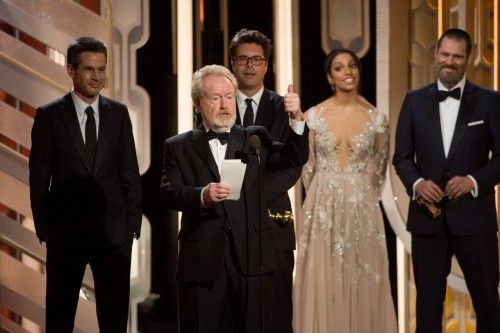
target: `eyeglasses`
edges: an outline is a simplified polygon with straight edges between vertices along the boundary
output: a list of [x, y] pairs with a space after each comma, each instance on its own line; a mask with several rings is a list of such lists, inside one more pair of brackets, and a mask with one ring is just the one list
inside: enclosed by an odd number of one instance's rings
[[249, 56], [240, 55], [242, 56], [237, 56], [233, 58], [233, 61], [235, 61], [237, 65], [243, 66], [246, 65], [251, 61], [252, 65], [257, 66], [258, 66], [262, 65], [265, 60], [266, 62], [266, 58], [265, 57], [257, 56], [247, 57]]

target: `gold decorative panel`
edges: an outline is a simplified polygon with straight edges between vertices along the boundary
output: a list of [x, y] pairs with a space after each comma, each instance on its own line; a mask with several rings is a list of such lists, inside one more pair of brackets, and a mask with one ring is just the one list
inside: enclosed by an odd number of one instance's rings
[[345, 47], [352, 50], [361, 58], [366, 54], [370, 47], [370, 0], [321, 0], [321, 39], [323, 51], [327, 54], [333, 49], [339, 47]]
[[476, 8], [473, 8], [474, 12], [477, 13], [477, 20], [475, 16], [471, 23], [474, 33], [475, 46], [473, 64], [467, 73], [470, 78], [479, 84], [488, 87], [494, 87], [493, 62], [494, 64], [493, 55], [494, 51], [493, 49], [494, 45], [493, 41], [494, 35], [494, 7], [493, 0], [476, 0]]
[[444, 323], [443, 325], [445, 333], [472, 333], [476, 332], [476, 327], [475, 316], [472, 304], [469, 297], [465, 294], [456, 291], [451, 288], [447, 288], [447, 291], [445, 299], [444, 314]]
[[411, 50], [410, 57], [410, 87], [414, 88], [422, 86], [434, 80], [434, 76], [431, 65], [434, 59], [434, 52], [436, 39], [438, 34], [437, 27], [437, 6], [436, 1], [413, 0], [411, 8], [410, 17]]

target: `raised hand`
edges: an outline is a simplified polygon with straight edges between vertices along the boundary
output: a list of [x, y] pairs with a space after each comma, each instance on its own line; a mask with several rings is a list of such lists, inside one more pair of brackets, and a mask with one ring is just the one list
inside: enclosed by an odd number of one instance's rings
[[291, 83], [288, 87], [288, 91], [284, 98], [285, 111], [286, 111], [291, 119], [298, 121], [303, 121], [304, 117], [302, 111], [301, 112], [300, 98], [298, 94], [294, 92], [293, 86]]

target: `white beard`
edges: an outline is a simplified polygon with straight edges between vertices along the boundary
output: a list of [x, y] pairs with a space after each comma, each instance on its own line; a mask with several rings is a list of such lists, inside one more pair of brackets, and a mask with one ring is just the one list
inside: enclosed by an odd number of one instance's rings
[[213, 122], [208, 124], [208, 128], [213, 130], [215, 132], [227, 132], [234, 126], [236, 119], [236, 115], [229, 120], [227, 121], [221, 121], [217, 119], [214, 119]]

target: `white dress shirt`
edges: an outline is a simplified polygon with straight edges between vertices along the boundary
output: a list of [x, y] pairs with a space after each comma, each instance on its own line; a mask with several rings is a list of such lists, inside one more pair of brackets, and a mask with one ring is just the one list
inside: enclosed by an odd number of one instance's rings
[[71, 93], [72, 99], [75, 107], [79, 124], [83, 139], [85, 144], [85, 127], [87, 119], [87, 115], [86, 115], [85, 111], [88, 106], [91, 106], [94, 112], [94, 116], [96, 125], [96, 139], [98, 138], [99, 126], [99, 95], [92, 104], [88, 104], [79, 98], [72, 88]]
[[[439, 109], [441, 130], [445, 157], [448, 157], [448, 155], [455, 128], [456, 123], [460, 106], [461, 98], [458, 100], [448, 96], [445, 100], [439, 103]], [[452, 88], [448, 90], [438, 79], [437, 84], [438, 90], [450, 91], [456, 88], [460, 88], [461, 94], [460, 98], [462, 96], [465, 84], [465, 76], [459, 83]]]
[[236, 95], [237, 102], [239, 115], [242, 122], [243, 122], [244, 116], [247, 106], [246, 99], [250, 98], [251, 100], [252, 98], [253, 114], [253, 123], [255, 123], [256, 116], [259, 104], [264, 91], [264, 86], [262, 86], [260, 90], [257, 93], [252, 96], [247, 96], [239, 90], [237, 90]]
[[226, 150], [227, 150], [228, 143], [222, 144], [221, 143], [218, 139], [215, 138], [208, 141], [212, 155], [213, 156], [218, 168], [219, 173], [220, 175], [222, 161], [225, 159]]

